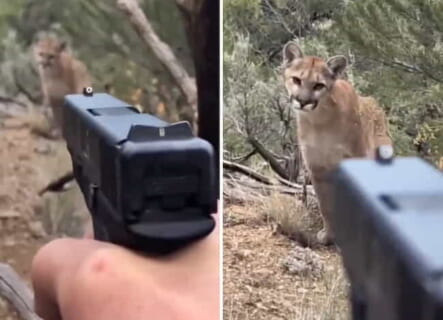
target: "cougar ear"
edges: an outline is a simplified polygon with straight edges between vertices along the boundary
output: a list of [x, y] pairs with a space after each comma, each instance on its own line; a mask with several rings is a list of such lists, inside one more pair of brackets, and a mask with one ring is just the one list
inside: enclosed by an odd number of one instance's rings
[[335, 77], [339, 77], [340, 73], [341, 75], [347, 66], [347, 61], [346, 57], [342, 55], [338, 55], [330, 58], [327, 61], [327, 65]]
[[66, 50], [67, 48], [67, 43], [66, 41], [62, 41], [59, 45], [58, 50], [60, 52], [62, 52]]
[[293, 61], [294, 59], [298, 59], [303, 57], [303, 53], [299, 46], [294, 42], [290, 41], [284, 46], [283, 51], [283, 63], [289, 63]]

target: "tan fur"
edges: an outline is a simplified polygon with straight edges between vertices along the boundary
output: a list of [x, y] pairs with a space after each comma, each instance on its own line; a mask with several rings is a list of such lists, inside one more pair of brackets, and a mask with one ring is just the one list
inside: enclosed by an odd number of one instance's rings
[[371, 156], [375, 155], [374, 151], [378, 147], [382, 145], [392, 145], [392, 142], [384, 111], [378, 104], [376, 100], [372, 97], [359, 97], [359, 104], [360, 118], [365, 120], [363, 123], [363, 131], [367, 133], [368, 142], [368, 146], [371, 151]]
[[65, 94], [82, 93], [84, 87], [91, 86], [92, 82], [86, 67], [83, 63], [73, 57], [70, 52], [66, 49], [64, 44], [54, 37], [46, 37], [37, 42], [33, 47], [34, 57], [38, 65], [38, 69], [42, 88], [44, 103], [52, 108], [54, 118], [56, 125], [60, 128], [62, 125], [62, 111]]
[[290, 43], [284, 47], [284, 77], [285, 85], [292, 102], [292, 106], [297, 112], [297, 121], [298, 139], [304, 159], [311, 176], [314, 187], [319, 199], [320, 207], [324, 221], [324, 228], [318, 235], [319, 242], [326, 243], [332, 241], [332, 234], [328, 226], [328, 217], [333, 207], [333, 192], [330, 174], [336, 168], [340, 161], [346, 158], [370, 157], [374, 155], [375, 148], [383, 144], [392, 144], [387, 127], [384, 112], [372, 97], [360, 97], [349, 82], [338, 78], [346, 65], [345, 57], [333, 57], [326, 62], [318, 57], [304, 56], [296, 44]]

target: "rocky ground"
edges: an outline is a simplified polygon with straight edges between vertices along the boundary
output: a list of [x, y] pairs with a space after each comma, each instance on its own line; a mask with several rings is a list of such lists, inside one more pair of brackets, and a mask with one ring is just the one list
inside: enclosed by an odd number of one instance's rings
[[[66, 235], [77, 235], [81, 233], [80, 220], [84, 218], [85, 210], [79, 190], [74, 187], [63, 193], [39, 196], [38, 193], [48, 182], [70, 170], [71, 163], [63, 141], [59, 140], [50, 140], [34, 133], [34, 128], [29, 122], [18, 118], [0, 119], [0, 263], [8, 263], [29, 284], [30, 269], [33, 256], [41, 246], [55, 237]], [[0, 297], [0, 319], [11, 320], [18, 319], [7, 302]]]
[[[297, 200], [287, 196], [278, 196], [268, 200], [273, 204], [253, 203], [238, 205], [228, 203], [224, 207], [224, 320], [244, 320], [249, 319], [284, 320], [348, 319], [347, 284], [342, 270], [340, 257], [335, 248], [326, 248], [318, 246], [314, 249], [304, 247], [280, 233], [282, 221], [278, 221], [269, 214], [275, 215], [276, 211], [294, 212]], [[281, 206], [276, 205], [277, 201]]]

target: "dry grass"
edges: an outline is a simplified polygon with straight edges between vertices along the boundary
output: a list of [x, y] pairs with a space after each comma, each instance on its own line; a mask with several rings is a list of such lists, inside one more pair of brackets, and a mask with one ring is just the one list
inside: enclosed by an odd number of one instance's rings
[[300, 247], [299, 243], [292, 241], [289, 237], [300, 242], [300, 237], [311, 238], [322, 225], [313, 205], [307, 209], [296, 199], [282, 195], [274, 195], [247, 206], [231, 205], [225, 207], [224, 252], [224, 320], [269, 319], [308, 320], [348, 319], [347, 282], [343, 274], [340, 257], [334, 248], [318, 247], [314, 249]]
[[299, 199], [285, 195], [279, 194], [274, 194], [268, 197], [264, 197], [260, 202], [256, 204], [257, 213], [265, 218], [267, 222], [274, 225], [277, 232], [287, 236], [291, 239], [296, 241], [305, 246], [317, 246], [315, 234], [321, 229], [322, 223], [316, 203], [308, 203], [307, 207]]

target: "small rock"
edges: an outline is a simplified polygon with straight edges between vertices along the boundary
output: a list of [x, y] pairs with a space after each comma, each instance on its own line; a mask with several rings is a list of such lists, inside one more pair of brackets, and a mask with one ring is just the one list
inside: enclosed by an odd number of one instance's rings
[[22, 120], [18, 118], [9, 118], [3, 121], [3, 123], [5, 128], [10, 129], [18, 129], [22, 128], [26, 126], [26, 123]]
[[17, 242], [16, 241], [14, 238], [7, 238], [3, 241], [3, 245], [6, 247], [11, 247], [15, 246]]
[[29, 160], [30, 158], [29, 154], [22, 153], [24, 154], [19, 154], [18, 157], [18, 159], [22, 161]]
[[323, 270], [323, 267], [320, 256], [310, 248], [304, 248], [297, 246], [291, 250], [289, 254], [286, 258], [282, 259], [281, 264], [283, 268], [285, 268], [288, 273], [296, 275], [304, 275], [311, 274], [315, 276], [320, 274]]
[[309, 269], [308, 265], [305, 261], [294, 259], [288, 257], [283, 263], [283, 264], [287, 269], [287, 271], [291, 274], [304, 274], [308, 273]]
[[30, 231], [34, 237], [44, 237], [47, 235], [45, 231], [41, 222], [39, 221], [33, 221], [28, 224], [28, 226]]
[[49, 143], [43, 142], [45, 141], [40, 141], [40, 143], [39, 143], [35, 146], [34, 151], [37, 153], [46, 155], [52, 152], [51, 148], [52, 149]]
[[20, 217], [20, 213], [16, 211], [10, 210], [0, 210], [0, 219], [5, 218], [16, 218]]
[[243, 260], [251, 255], [251, 250], [246, 249], [244, 250], [236, 250], [233, 252], [234, 256], [240, 260]]

